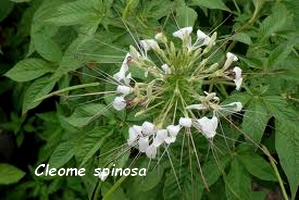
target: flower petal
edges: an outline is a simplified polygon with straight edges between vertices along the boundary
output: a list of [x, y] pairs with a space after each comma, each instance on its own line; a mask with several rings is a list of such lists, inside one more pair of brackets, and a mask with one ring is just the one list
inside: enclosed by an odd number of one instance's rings
[[118, 85], [117, 87], [117, 91], [121, 93], [125, 96], [129, 94], [133, 91], [131, 87], [126, 86], [122, 85]]
[[151, 145], [147, 148], [145, 152], [146, 152], [146, 156], [150, 158], [155, 158], [157, 153], [157, 147], [152, 144], [153, 145]]
[[148, 147], [149, 147], [149, 138], [147, 137], [140, 137], [138, 141], [139, 149], [140, 152], [145, 152]]
[[238, 61], [238, 60], [237, 56], [229, 52], [228, 51], [226, 55], [226, 59], [223, 69], [225, 70], [229, 68], [229, 66], [233, 63], [231, 62], [237, 61]]
[[153, 141], [153, 145], [157, 147], [158, 147], [163, 143], [165, 138], [167, 137], [167, 133], [168, 133], [166, 129], [160, 129], [162, 130], [158, 130], [156, 133], [156, 136]]
[[242, 76], [242, 72], [241, 68], [237, 67], [236, 67], [232, 70], [235, 72], [235, 76], [234, 81], [236, 86], [236, 90], [239, 90], [241, 87], [243, 80]]
[[209, 107], [203, 104], [191, 104], [193, 105], [189, 105], [185, 108], [188, 109], [204, 110], [209, 108]]
[[144, 50], [145, 51], [149, 51], [151, 49], [155, 50], [156, 49], [160, 49], [160, 48], [157, 42], [153, 39], [146, 39], [144, 40], [140, 40], [139, 45], [140, 43], [140, 45]]
[[119, 97], [115, 97], [115, 98], [112, 103], [113, 108], [117, 110], [118, 111], [119, 111], [123, 110], [126, 106], [126, 102], [124, 98], [125, 97], [120, 96]]
[[170, 136], [174, 137], [178, 136], [177, 135], [180, 130], [180, 126], [178, 125], [170, 125], [166, 127], [167, 130], [170, 135]]
[[163, 70], [165, 74], [171, 74], [171, 69], [167, 64], [163, 64], [161, 67]]
[[142, 130], [145, 135], [149, 135], [148, 136], [153, 134], [155, 130], [154, 129], [154, 124], [151, 123], [146, 121], [146, 123], [145, 121], [142, 125]]
[[141, 135], [142, 128], [141, 126], [133, 125], [133, 126], [129, 128], [129, 139], [127, 139], [127, 142], [130, 147], [137, 139], [138, 137], [139, 136]]
[[218, 118], [214, 116], [210, 119], [206, 117], [203, 117], [197, 120], [197, 121], [201, 128], [203, 135], [210, 139], [211, 138], [212, 138], [216, 135], [216, 131], [218, 124]]
[[187, 128], [190, 128], [192, 124], [192, 119], [191, 118], [187, 118], [182, 117], [179, 119], [179, 123], [182, 127], [183, 126]]
[[174, 37], [177, 37], [183, 40], [187, 40], [189, 37], [193, 29], [193, 27], [185, 27], [183, 28], [182, 28], [175, 32], [173, 34]]

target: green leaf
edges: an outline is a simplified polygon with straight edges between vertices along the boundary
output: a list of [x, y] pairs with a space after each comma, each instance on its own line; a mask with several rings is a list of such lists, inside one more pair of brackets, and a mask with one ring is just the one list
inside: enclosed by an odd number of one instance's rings
[[296, 45], [298, 43], [298, 39], [297, 35], [291, 38], [286, 42], [281, 44], [274, 49], [271, 53], [268, 59], [267, 67], [269, 68], [273, 68], [275, 67], [286, 60], [286, 59], [291, 52], [295, 44]]
[[55, 71], [54, 70], [50, 64], [41, 59], [33, 58], [30, 58], [22, 60], [15, 65], [12, 69], [8, 71], [5, 75], [15, 81], [20, 82], [24, 82], [33, 80], [47, 73], [51, 72]]
[[176, 19], [179, 26], [180, 27], [184, 27], [191, 26], [193, 27], [195, 22], [197, 18], [197, 14], [196, 11], [189, 7], [185, 6], [180, 6], [182, 7], [177, 8], [176, 13]]
[[18, 182], [20, 179], [24, 177], [25, 173], [17, 168], [11, 165], [7, 164], [0, 164], [0, 184], [10, 184]]
[[106, 109], [106, 106], [102, 104], [97, 104], [89, 103], [91, 104], [86, 104], [80, 107], [77, 107], [75, 111], [70, 117], [64, 118], [64, 120], [74, 127], [80, 128], [85, 126], [93, 120], [100, 116], [101, 115], [106, 115], [110, 112]]
[[296, 193], [298, 189], [299, 183], [299, 172], [298, 168], [299, 164], [299, 139], [298, 118], [293, 120], [290, 118], [279, 118], [275, 121], [276, 125], [275, 147], [277, 151], [281, 165], [288, 179], [289, 184], [292, 195], [292, 199], [295, 199]]
[[249, 173], [256, 177], [260, 179], [269, 181], [273, 181], [277, 182], [277, 179], [273, 170], [270, 164], [271, 163], [266, 162], [262, 157], [256, 154], [251, 154], [253, 155], [241, 155], [238, 157], [240, 161], [241, 161], [248, 172]]
[[40, 31], [31, 35], [32, 39], [34, 43], [35, 49], [41, 56], [47, 60], [54, 62], [59, 62], [62, 58], [62, 53], [60, 48], [57, 43], [54, 42], [48, 34], [47, 36], [44, 32]]
[[76, 157], [81, 166], [82, 166], [99, 150], [102, 144], [103, 140], [107, 137], [111, 135], [112, 131], [104, 127], [96, 127], [85, 135], [84, 138], [81, 139], [76, 147]]
[[229, 172], [225, 178], [225, 182], [226, 194], [227, 199], [233, 200], [236, 199], [241, 199], [245, 200], [250, 199], [250, 189], [251, 191], [250, 179], [248, 175], [243, 167], [238, 161], [237, 159], [233, 159], [231, 163], [231, 168]]
[[284, 5], [280, 4], [277, 4], [274, 8], [273, 6], [272, 14], [267, 17], [261, 24], [260, 27], [259, 35], [261, 39], [261, 40], [265, 39], [273, 34], [275, 34], [279, 32], [280, 31], [289, 30], [289, 25], [292, 21], [292, 18], [287, 9]]
[[74, 57], [75, 53], [80, 47], [87, 39], [86, 35], [81, 37], [79, 37], [71, 43], [65, 52], [61, 62], [58, 68], [55, 73], [54, 73], [52, 78], [57, 80], [61, 78], [62, 76], [71, 71], [73, 71], [83, 66], [82, 61], [81, 62], [77, 59]]
[[225, 4], [224, 4], [222, 0], [192, 0], [191, 3], [191, 5], [201, 6], [211, 9], [218, 9], [226, 11], [230, 11], [228, 7], [227, 8]]
[[51, 168], [58, 168], [62, 166], [68, 162], [74, 155], [75, 152], [74, 147], [74, 141], [70, 140], [71, 141], [64, 142], [59, 144], [55, 150], [53, 152], [49, 160], [48, 164], [49, 164]]
[[242, 128], [243, 132], [247, 136], [252, 140], [259, 144], [261, 140], [264, 133], [264, 131], [271, 116], [271, 115], [268, 114], [268, 111], [265, 106], [263, 101], [262, 100], [257, 98], [253, 98], [253, 99], [247, 107], [243, 118]]
[[140, 186], [142, 191], [146, 191], [150, 190], [156, 186], [157, 185], [158, 185], [164, 173], [164, 169], [163, 166], [158, 166], [160, 167], [157, 167], [153, 170], [148, 173], [147, 174], [142, 180], [141, 178]]
[[14, 6], [14, 4], [8, 0], [1, 0], [0, 3], [0, 22], [8, 16], [12, 10]]
[[9, 0], [16, 3], [20, 3], [29, 2], [32, 0]]
[[48, 22], [61, 26], [73, 25], [78, 24], [84, 24], [92, 19], [96, 19], [100, 17], [100, 12], [96, 10], [98, 1], [96, 0], [78, 0], [78, 1], [66, 3], [58, 7], [54, 12], [49, 19], [45, 20]]
[[252, 44], [252, 43], [251, 39], [249, 35], [245, 33], [237, 33], [232, 36], [232, 40], [234, 40], [240, 42], [241, 42], [248, 45]]
[[37, 99], [42, 97], [50, 92], [53, 88], [55, 84], [55, 82], [51, 80], [50, 81], [48, 76], [44, 76], [34, 81], [27, 89], [24, 96], [23, 103], [22, 113], [24, 114], [29, 110], [34, 108], [40, 104], [42, 102], [40, 101], [34, 101]]

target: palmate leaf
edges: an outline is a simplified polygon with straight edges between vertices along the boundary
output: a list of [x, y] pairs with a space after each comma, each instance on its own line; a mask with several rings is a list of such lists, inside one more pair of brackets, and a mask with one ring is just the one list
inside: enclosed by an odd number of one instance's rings
[[260, 179], [268, 181], [273, 181], [277, 182], [277, 179], [271, 166], [270, 163], [266, 162], [262, 157], [256, 154], [249, 155], [244, 154], [243, 156], [241, 153], [239, 157], [238, 155], [238, 158], [241, 162], [247, 171], [247, 172]]
[[30, 58], [22, 60], [15, 65], [12, 69], [8, 71], [5, 75], [15, 81], [20, 82], [24, 82], [33, 80], [45, 74], [50, 72], [54, 72], [55, 70], [51, 64], [41, 59], [35, 58]]
[[264, 133], [264, 131], [271, 116], [268, 112], [267, 108], [265, 106], [263, 101], [258, 98], [253, 98], [249, 105], [247, 105], [242, 124], [242, 129], [243, 133], [256, 143], [259, 144], [261, 140]]
[[81, 128], [85, 126], [98, 117], [103, 115], [107, 116], [112, 113], [110, 111], [106, 109], [106, 106], [102, 104], [97, 104], [94, 103], [90, 104], [86, 104], [76, 108], [75, 112], [69, 117], [65, 118], [64, 117], [64, 121], [77, 128]]
[[276, 130], [275, 145], [280, 161], [285, 173], [287, 176], [290, 187], [292, 194], [292, 199], [295, 199], [296, 193], [298, 189], [299, 183], [299, 174], [298, 170], [299, 162], [299, 138], [298, 119], [295, 121], [286, 118], [282, 119], [281, 118], [276, 120]]
[[47, 60], [54, 62], [59, 62], [62, 58], [62, 52], [58, 44], [53, 41], [49, 35], [47, 35], [44, 31], [41, 31], [31, 34], [31, 37], [34, 44], [35, 49], [41, 56]]
[[249, 35], [245, 33], [237, 33], [232, 36], [232, 40], [244, 43], [244, 44], [251, 45], [252, 43], [252, 41]]
[[25, 173], [17, 168], [11, 165], [7, 164], [0, 164], [0, 184], [10, 184], [18, 182], [23, 176], [24, 178]]
[[250, 198], [250, 190], [251, 186], [250, 183], [250, 179], [247, 173], [243, 167], [236, 158], [232, 160], [230, 170], [228, 174], [225, 178], [226, 195], [227, 199], [231, 200], [236, 199], [240, 199], [249, 200]]
[[194, 24], [197, 18], [197, 13], [192, 8], [185, 6], [181, 6], [176, 9], [176, 19], [179, 26], [180, 27], [194, 26]]
[[103, 141], [105, 138], [110, 136], [113, 132], [113, 130], [107, 128], [109, 127], [96, 127], [85, 135], [79, 142], [76, 146], [76, 158], [80, 166], [84, 166], [87, 162], [87, 161], [93, 157], [100, 148], [102, 145]]
[[191, 6], [192, 5], [202, 6], [210, 9], [218, 9], [226, 11], [230, 11], [228, 7], [226, 6], [222, 0], [192, 0], [191, 2]]
[[70, 140], [59, 144], [53, 152], [48, 162], [51, 168], [58, 168], [62, 166], [68, 162], [74, 155], [75, 151], [74, 149], [75, 145], [75, 141], [74, 140]]
[[83, 62], [75, 58], [75, 54], [82, 44], [88, 40], [88, 37], [86, 36], [80, 36], [72, 42], [69, 46], [65, 52], [57, 70], [55, 72], [52, 77], [54, 80], [58, 80], [64, 75], [79, 68], [84, 66]]
[[100, 5], [100, 1], [98, 0], [78, 0], [78, 1], [66, 3], [58, 7], [51, 16], [51, 17], [46, 20], [46, 21], [60, 26], [80, 24], [83, 24], [93, 19], [99, 18], [100, 15], [105, 13], [100, 13], [98, 9]]
[[270, 15], [261, 23], [259, 33], [260, 39], [263, 40], [267, 38], [273, 34], [283, 31], [289, 31], [293, 29], [293, 21], [292, 17], [287, 9], [284, 5], [280, 3], [275, 5], [272, 10], [272, 14]]
[[299, 130], [297, 125], [299, 120], [299, 115], [285, 100], [280, 97], [276, 96], [270, 96], [264, 98], [266, 105], [270, 112], [272, 112], [275, 118], [276, 129], [275, 134], [275, 147], [278, 154], [281, 165], [288, 179], [292, 195], [292, 199], [295, 199], [296, 192], [298, 188], [299, 184], [299, 173], [298, 169], [299, 159]]
[[34, 108], [40, 104], [42, 102], [40, 101], [35, 101], [38, 99], [44, 96], [50, 92], [53, 88], [55, 84], [55, 81], [49, 80], [49, 78], [48, 76], [44, 76], [34, 81], [27, 89], [24, 96], [22, 112], [24, 114], [29, 110]]

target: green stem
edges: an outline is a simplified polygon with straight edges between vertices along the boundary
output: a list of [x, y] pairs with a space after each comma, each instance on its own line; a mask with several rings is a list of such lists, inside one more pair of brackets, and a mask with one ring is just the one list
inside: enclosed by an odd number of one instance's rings
[[56, 95], [60, 95], [59, 94], [73, 90], [84, 88], [91, 87], [99, 86], [100, 84], [99, 82], [95, 82], [93, 83], [83, 84], [69, 87], [61, 89], [44, 96], [34, 100], [34, 102], [41, 101]]
[[[275, 163], [276, 162], [271, 156], [269, 157], [268, 157], [270, 161], [271, 165], [272, 166], [274, 171], [279, 183], [284, 199], [287, 200], [289, 199], [284, 186], [283, 181], [280, 175]], [[268, 152], [267, 153], [266, 155], [268, 155], [269, 154], [270, 156], [270, 152], [268, 150], [264, 145], [263, 147], [264, 151]]]

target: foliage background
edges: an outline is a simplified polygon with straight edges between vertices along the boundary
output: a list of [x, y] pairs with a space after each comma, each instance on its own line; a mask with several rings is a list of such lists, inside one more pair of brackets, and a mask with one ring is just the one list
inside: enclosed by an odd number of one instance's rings
[[[299, 37], [299, 2], [295, 0], [155, 0], [51, 0], [1, 0], [0, 5], [0, 75], [0, 157], [0, 194], [2, 199], [99, 199], [103, 197], [107, 199], [261, 199], [268, 197], [283, 198], [278, 179], [280, 177], [289, 198], [295, 199], [299, 180], [299, 120], [298, 116], [299, 88], [299, 61], [298, 57]], [[116, 151], [98, 159], [99, 152], [104, 152], [125, 142], [128, 127], [124, 122], [132, 123], [133, 118], [124, 114], [119, 115], [114, 112], [108, 112], [87, 125], [86, 121], [103, 108], [103, 103], [79, 104], [81, 101], [71, 101], [65, 98], [68, 92], [50, 97], [42, 101], [35, 101], [50, 93], [70, 86], [98, 81], [90, 76], [82, 76], [82, 73], [93, 74], [93, 62], [102, 63], [101, 67], [108, 73], [115, 71], [118, 65], [104, 64], [110, 61], [107, 57], [97, 56], [102, 54], [118, 56], [124, 56], [105, 45], [109, 44], [125, 49], [133, 42], [126, 26], [139, 38], [150, 38], [161, 30], [172, 32], [175, 28], [174, 17], [180, 26], [192, 25], [208, 32], [216, 28], [221, 40], [229, 37], [229, 41], [222, 50], [236, 52], [240, 60], [240, 67], [246, 71], [246, 86], [240, 94], [232, 94], [231, 98], [237, 98], [246, 106], [240, 128], [258, 143], [264, 145], [276, 160], [276, 169], [268, 157], [255, 148], [248, 148], [244, 145], [236, 144], [232, 154], [220, 160], [224, 171], [219, 171], [213, 159], [206, 161], [203, 166], [211, 192], [206, 191], [198, 177], [193, 181], [197, 184], [192, 185], [187, 175], [181, 179], [182, 191], [177, 190], [177, 185], [167, 161], [160, 163], [160, 168], [151, 172], [146, 178], [112, 178], [103, 183], [91, 174], [81, 177], [36, 177], [33, 170], [41, 163], [50, 163], [52, 167], [82, 166], [92, 169], [102, 165], [112, 157], [118, 157], [116, 161], [119, 167], [126, 166], [134, 159], [127, 153], [120, 156]], [[148, 159], [140, 157], [137, 166], [147, 166]], [[77, 93], [92, 91], [100, 88], [80, 88]]]

